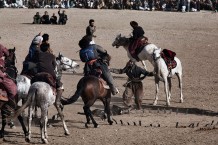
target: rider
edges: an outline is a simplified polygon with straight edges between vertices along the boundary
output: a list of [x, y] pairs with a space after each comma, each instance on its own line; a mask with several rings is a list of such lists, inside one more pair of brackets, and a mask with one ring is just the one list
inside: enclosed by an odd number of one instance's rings
[[[37, 52], [36, 56], [37, 68], [37, 72], [38, 72], [31, 82], [33, 83], [35, 80], [40, 79], [44, 79], [39, 77], [41, 77], [40, 74], [45, 73], [47, 73], [51, 75], [52, 77], [51, 79], [47, 78], [45, 78], [48, 82], [53, 88], [56, 88], [56, 90], [57, 95], [56, 99], [60, 99], [64, 90], [63, 88], [63, 84], [56, 76], [55, 70], [56, 68], [56, 59], [55, 55], [52, 54], [50, 48], [50, 44], [48, 43], [42, 43], [40, 47], [40, 51]], [[45, 77], [48, 75], [44, 76]], [[59, 103], [59, 100], [58, 101]]]
[[16, 107], [17, 88], [17, 87], [13, 80], [10, 78], [8, 76], [4, 71], [5, 71], [5, 64], [4, 57], [5, 57], [9, 56], [9, 52], [7, 48], [0, 44], [0, 86], [1, 84], [7, 93], [7, 97], [8, 95], [9, 102], [8, 102], [11, 107], [11, 108], [15, 109]]
[[[93, 40], [92, 39], [91, 37], [86, 35], [79, 41], [79, 45], [81, 49], [80, 52], [80, 58], [84, 63], [85, 61], [84, 72], [85, 76], [94, 75], [96, 75], [97, 72], [99, 77], [102, 73], [102, 78], [107, 82], [110, 88], [113, 95], [115, 95], [120, 92], [118, 90], [116, 87], [115, 87], [113, 78], [109, 70], [108, 69], [108, 65], [104, 62], [101, 60], [101, 56], [108, 54], [106, 53], [108, 52], [101, 47], [101, 46], [95, 44], [91, 44], [89, 43]], [[99, 69], [100, 67], [100, 71], [96, 71], [96, 69]], [[94, 72], [95, 74], [92, 73]]]
[[130, 60], [131, 61], [128, 61], [126, 65], [123, 69], [119, 69], [111, 68], [110, 71], [117, 74], [121, 74], [125, 73], [128, 77], [128, 81], [124, 84], [125, 90], [123, 93], [123, 101], [126, 106], [131, 107], [132, 96], [134, 95], [135, 98], [135, 102], [137, 106], [137, 109], [141, 109], [142, 103], [142, 98], [144, 94], [143, 91], [143, 85], [142, 80], [147, 76], [153, 76], [153, 72], [149, 72], [142, 68], [138, 66]]
[[36, 52], [40, 50], [40, 46], [43, 40], [43, 37], [41, 35], [41, 31], [39, 34], [35, 36], [31, 43], [30, 47], [29, 48], [29, 52], [25, 59], [23, 63], [23, 69], [21, 73], [21, 74], [25, 74], [29, 72], [33, 73], [34, 74], [38, 73], [37, 72], [36, 67], [36, 55], [35, 57]]
[[136, 54], [135, 53], [136, 49], [141, 46], [148, 41], [147, 37], [142, 36], [144, 35], [144, 31], [142, 27], [138, 25], [139, 24], [135, 21], [131, 21], [130, 24], [133, 29], [132, 33], [132, 37], [130, 38], [131, 42], [129, 46], [129, 50], [130, 54], [134, 57], [132, 58], [137, 58]]

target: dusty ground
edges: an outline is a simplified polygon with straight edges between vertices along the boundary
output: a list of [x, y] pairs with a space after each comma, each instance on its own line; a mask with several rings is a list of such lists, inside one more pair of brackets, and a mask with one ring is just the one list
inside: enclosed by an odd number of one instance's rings
[[[203, 127], [214, 120], [213, 125], [218, 128], [217, 122], [218, 104], [218, 69], [217, 65], [218, 61], [218, 40], [218, 14], [204, 11], [196, 13], [157, 12], [106, 10], [69, 9], [67, 12], [69, 20], [66, 26], [54, 25], [32, 25], [32, 17], [38, 10], [42, 15], [45, 9], [0, 9], [0, 43], [9, 48], [16, 47], [17, 61], [17, 68], [21, 71], [22, 62], [28, 51], [28, 48], [33, 37], [40, 32], [50, 34], [50, 43], [56, 55], [59, 52], [68, 57], [79, 61], [78, 50], [78, 41], [85, 33], [85, 29], [90, 18], [95, 18], [97, 29], [95, 42], [104, 47], [112, 56], [111, 67], [122, 68], [128, 59], [124, 48], [115, 49], [111, 45], [116, 35], [120, 33], [127, 36], [130, 34], [131, 30], [129, 23], [132, 19], [138, 21], [145, 31], [145, 35], [149, 38], [149, 42], [153, 43], [162, 48], [166, 48], [174, 50], [182, 62], [183, 68], [183, 81], [184, 103], [179, 103], [179, 95], [178, 82], [176, 78], [173, 79], [172, 99], [170, 108], [165, 107], [165, 99], [162, 83], [158, 104], [159, 109], [151, 105], [153, 101], [155, 91], [153, 78], [147, 78], [143, 81], [145, 95], [143, 99], [143, 104], [144, 112], [132, 112], [126, 115], [112, 116], [118, 122], [111, 126], [97, 117], [95, 118], [101, 126], [97, 129], [92, 126], [88, 129], [84, 128], [85, 116], [76, 113], [83, 112], [81, 99], [76, 103], [65, 107], [64, 113], [71, 136], [65, 136], [60, 121], [52, 121], [53, 127], [48, 129], [49, 140], [50, 144], [72, 144], [95, 145], [107, 144], [108, 145], [119, 145], [123, 144], [128, 145], [138, 144], [157, 145], [189, 145], [193, 144], [200, 145], [216, 145], [218, 141], [218, 129], [212, 129]], [[64, 96], [67, 97], [73, 94], [77, 83], [81, 76], [83, 66], [83, 62], [77, 61], [82, 66], [78, 71], [79, 74], [66, 73], [62, 76], [65, 88]], [[5, 140], [2, 144], [26, 144], [20, 126], [13, 130], [6, 127], [7, 134]], [[113, 97], [111, 105], [115, 104], [122, 107], [122, 101], [121, 97], [124, 90], [122, 86], [126, 79], [125, 75], [114, 75], [117, 85], [121, 92], [120, 94]], [[39, 126], [33, 126], [31, 143], [36, 144], [41, 144], [39, 130]], [[49, 119], [57, 112], [52, 105], [49, 111]], [[91, 109], [102, 108], [101, 102], [97, 102]], [[200, 126], [192, 128], [187, 127], [192, 123], [196, 126], [198, 122]], [[50, 16], [54, 11], [57, 15], [57, 10], [48, 9]], [[176, 128], [176, 122], [179, 122], [180, 128]], [[148, 61], [149, 70], [153, 70]], [[125, 125], [120, 124], [121, 118]], [[139, 121], [143, 123], [139, 127]], [[126, 125], [128, 121], [130, 125]], [[161, 127], [157, 127], [159, 123]], [[136, 127], [133, 122], [136, 122]]]

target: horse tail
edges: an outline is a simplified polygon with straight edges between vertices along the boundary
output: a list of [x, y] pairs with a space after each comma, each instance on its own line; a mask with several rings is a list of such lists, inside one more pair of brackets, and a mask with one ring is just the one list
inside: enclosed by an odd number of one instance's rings
[[23, 111], [25, 109], [32, 103], [33, 103], [35, 99], [35, 95], [37, 92], [37, 90], [35, 88], [33, 89], [30, 88], [29, 92], [28, 93], [26, 102], [15, 112], [15, 114], [13, 118], [17, 118]]
[[62, 106], [63, 105], [68, 105], [76, 102], [81, 95], [81, 94], [83, 90], [83, 84], [82, 86], [83, 82], [83, 78], [82, 78], [77, 85], [77, 89], [73, 96], [69, 97], [71, 98], [65, 99], [61, 99]]

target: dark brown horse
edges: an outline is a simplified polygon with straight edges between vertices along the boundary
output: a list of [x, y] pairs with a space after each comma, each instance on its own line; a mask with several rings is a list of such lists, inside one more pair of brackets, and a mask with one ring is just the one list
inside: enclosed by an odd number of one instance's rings
[[[14, 112], [16, 108], [12, 108], [10, 104], [11, 104], [15, 103], [10, 101], [13, 101], [9, 99], [9, 101], [4, 101], [0, 100], [0, 107], [2, 119], [2, 127], [0, 131], [0, 138], [3, 138], [4, 136], [4, 130], [7, 123], [6, 121], [7, 117], [11, 115], [11, 112]], [[8, 77], [15, 77], [15, 78], [10, 78], [14, 80], [15, 80], [16, 76], [17, 74], [17, 70], [15, 66], [15, 48], [13, 49], [9, 49], [9, 55], [5, 60], [6, 64], [5, 62], [6, 73], [10, 73], [9, 72], [14, 75], [10, 76]], [[21, 125], [25, 135], [26, 137], [28, 134], [28, 133], [23, 121], [23, 119], [21, 115], [20, 115], [17, 117]], [[4, 91], [4, 89], [0, 84], [1, 89], [3, 89]]]
[[[95, 102], [98, 99], [102, 101], [104, 105], [104, 110], [107, 115], [108, 122], [111, 126], [113, 123], [113, 122], [111, 118], [110, 105], [111, 97], [111, 93], [110, 89], [106, 89], [101, 79], [97, 77], [93, 76], [86, 76], [81, 78], [77, 85], [77, 89], [74, 95], [68, 99], [62, 99], [61, 101], [63, 105], [65, 105], [73, 103], [77, 101], [80, 96], [81, 96], [84, 103], [84, 107], [83, 107], [85, 115], [86, 115], [87, 123], [86, 121], [85, 125], [88, 129], [88, 124], [90, 124], [90, 120], [92, 120], [92, 124], [93, 122], [95, 128], [99, 126], [98, 125], [94, 119], [91, 111], [90, 108]], [[103, 62], [104, 60], [106, 64], [109, 64], [110, 56], [108, 55], [104, 57]]]

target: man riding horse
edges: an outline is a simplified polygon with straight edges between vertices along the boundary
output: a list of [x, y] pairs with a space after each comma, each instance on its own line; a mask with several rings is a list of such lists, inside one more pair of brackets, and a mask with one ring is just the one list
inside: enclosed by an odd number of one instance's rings
[[[9, 52], [7, 48], [0, 44], [0, 85], [1, 93], [4, 93], [0, 95], [3, 100], [2, 95], [7, 95], [8, 99], [4, 100], [7, 101], [9, 100], [9, 104], [12, 109], [15, 109], [16, 107], [17, 88], [17, 87], [14, 81], [10, 78], [8, 76], [5, 72], [5, 62], [4, 58], [8, 56], [9, 56]], [[6, 91], [6, 94], [3, 92]]]
[[139, 60], [139, 57], [138, 59], [137, 54], [140, 50], [139, 49], [147, 43], [148, 39], [147, 37], [143, 36], [144, 35], [144, 31], [142, 27], [140, 27], [136, 21], [131, 21], [130, 24], [132, 27], [133, 28], [132, 37], [130, 38], [131, 42], [129, 46], [129, 51], [133, 58], [136, 58], [134, 59]]
[[[80, 52], [80, 57], [81, 61], [85, 62], [84, 71], [84, 75], [87, 76], [92, 76], [101, 77], [106, 81], [110, 88], [113, 95], [115, 95], [120, 92], [118, 91], [119, 90], [115, 87], [113, 78], [109, 70], [108, 71], [109, 60], [108, 62], [104, 62], [101, 58], [101, 57], [105, 57], [103, 56], [108, 55], [106, 50], [102, 50], [104, 49], [100, 46], [95, 44], [90, 44], [90, 43], [92, 40], [92, 38], [86, 35], [79, 41], [79, 45], [81, 49]], [[73, 95], [78, 97], [72, 97], [68, 99], [62, 99], [61, 101], [62, 105], [67, 105], [72, 103], [75, 102], [75, 98], [79, 99], [77, 98], [82, 94], [80, 94], [81, 92], [80, 91], [76, 91], [75, 95]]]
[[88, 36], [85, 36], [79, 41], [79, 45], [81, 49], [80, 52], [80, 59], [84, 62], [85, 62], [84, 72], [85, 76], [93, 75], [98, 77], [102, 77], [106, 81], [110, 88], [113, 95], [115, 95], [120, 92], [118, 91], [119, 90], [115, 87], [113, 78], [109, 70], [108, 69], [108, 64], [102, 61], [101, 57], [102, 57], [105, 55], [107, 55], [107, 51], [102, 48], [101, 46], [89, 43], [93, 40]]

